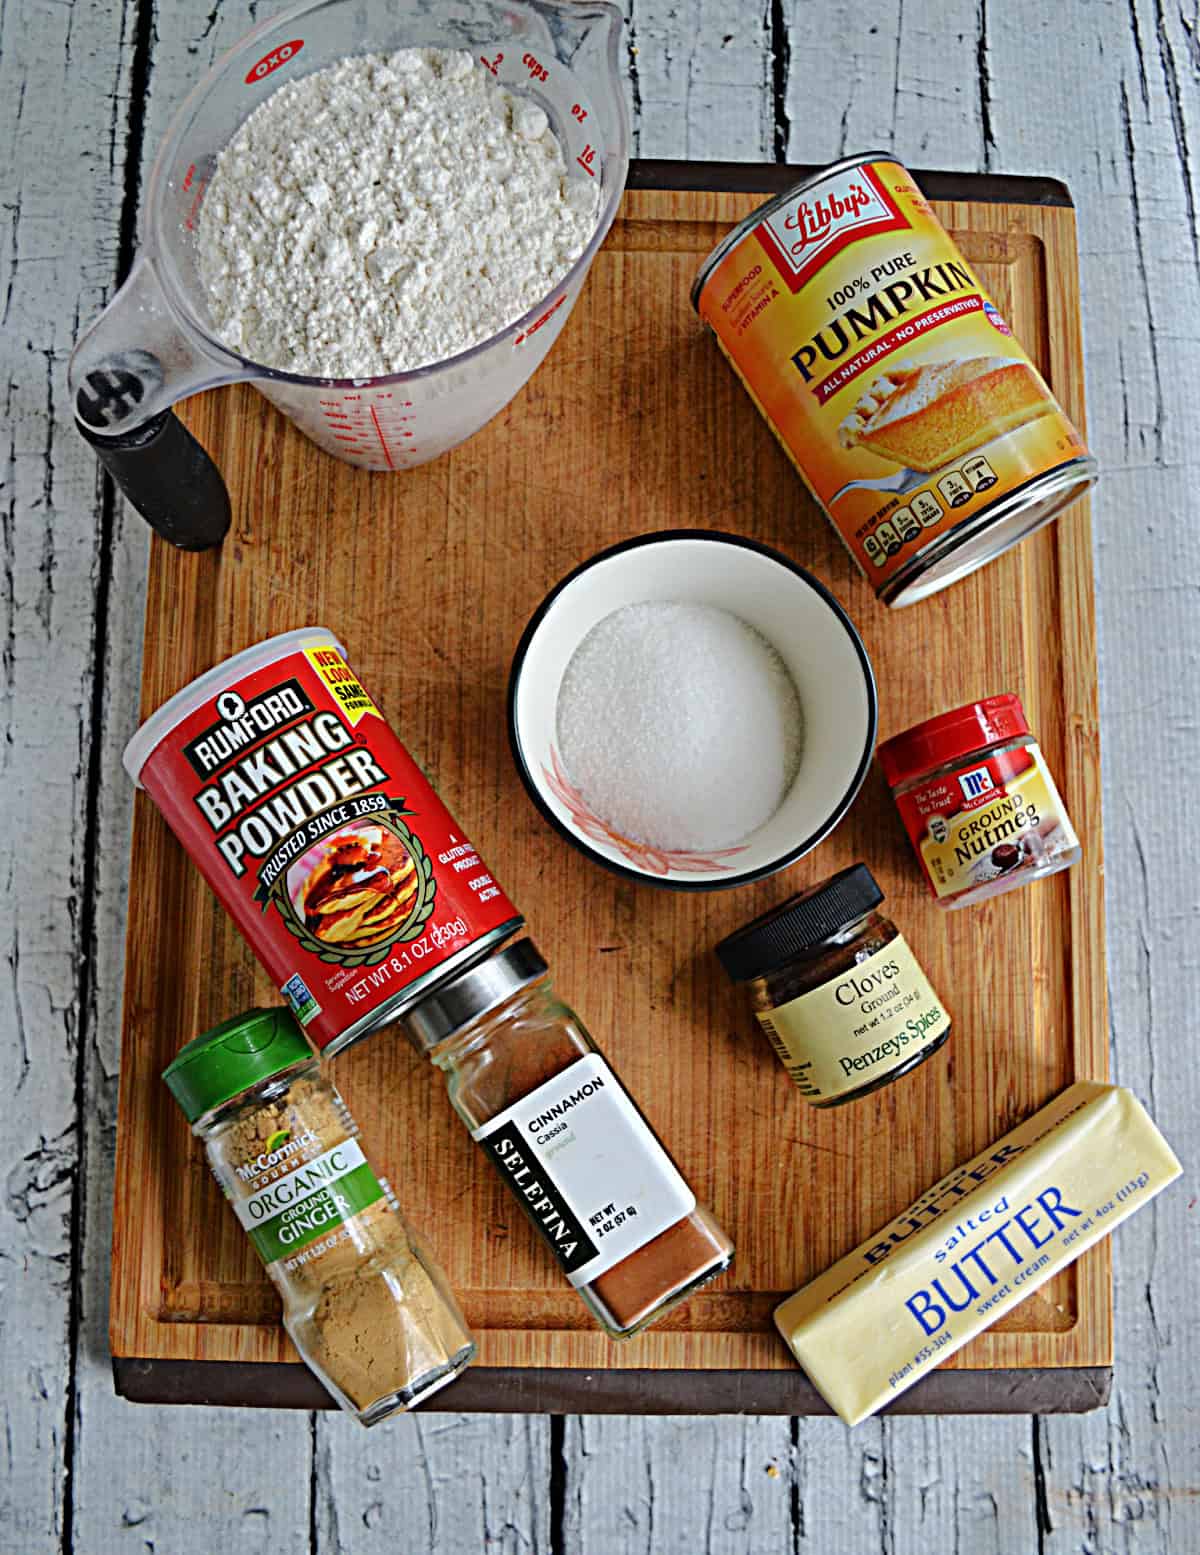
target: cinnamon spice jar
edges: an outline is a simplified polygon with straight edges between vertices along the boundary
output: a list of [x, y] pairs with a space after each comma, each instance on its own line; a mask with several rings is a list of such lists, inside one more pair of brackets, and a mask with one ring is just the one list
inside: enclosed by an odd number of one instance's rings
[[489, 1155], [572, 1284], [609, 1335], [621, 1339], [639, 1331], [729, 1266], [734, 1251], [731, 1241], [697, 1198], [573, 1011], [554, 996], [544, 959], [527, 938], [488, 957], [430, 995], [405, 1016], [403, 1024], [411, 1040], [446, 1074], [450, 1099], [458, 1114]]

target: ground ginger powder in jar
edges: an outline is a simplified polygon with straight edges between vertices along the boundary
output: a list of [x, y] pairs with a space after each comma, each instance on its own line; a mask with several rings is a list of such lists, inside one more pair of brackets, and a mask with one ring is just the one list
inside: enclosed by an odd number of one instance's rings
[[359, 1144], [357, 1126], [290, 1014], [284, 1009], [253, 1010], [213, 1029], [186, 1046], [163, 1075], [205, 1146], [209, 1164], [283, 1298], [285, 1327], [297, 1349], [342, 1407], [367, 1426], [418, 1403], [457, 1376], [473, 1357], [476, 1348], [442, 1273], [413, 1237], [386, 1182], [375, 1175]]

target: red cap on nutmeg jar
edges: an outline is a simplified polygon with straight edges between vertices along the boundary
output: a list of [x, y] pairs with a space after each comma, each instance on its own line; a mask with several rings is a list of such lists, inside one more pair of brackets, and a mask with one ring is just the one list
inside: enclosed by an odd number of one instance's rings
[[886, 780], [893, 789], [907, 781], [987, 745], [1029, 735], [1031, 731], [1019, 697], [1011, 692], [974, 702], [923, 722], [878, 746], [877, 755]]

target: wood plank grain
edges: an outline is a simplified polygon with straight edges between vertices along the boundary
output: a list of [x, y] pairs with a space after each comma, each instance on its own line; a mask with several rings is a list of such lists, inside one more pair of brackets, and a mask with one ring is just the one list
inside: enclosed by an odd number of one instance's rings
[[[1152, 2], [929, 6], [928, 0], [838, 0], [825, 7], [778, 4], [746, 16], [660, 0], [629, 0], [644, 155], [784, 155], [813, 162], [881, 140], [912, 164], [981, 168], [989, 121], [996, 169], [1066, 177], [1079, 199], [1092, 439], [1104, 462], [1098, 540], [1115, 1072], [1147, 1098], [1186, 1162], [1200, 1109], [1187, 1047], [1194, 954], [1188, 774], [1200, 753], [1194, 720], [1172, 713], [1162, 686], [1190, 686], [1199, 646], [1194, 605], [1200, 561], [1191, 525], [1196, 407], [1195, 155], [1186, 144], [1199, 108], [1193, 18]], [[1112, 1406], [1087, 1420], [1047, 1420], [1034, 1435], [1014, 1421], [897, 1422], [870, 1439], [827, 1421], [798, 1421], [803, 1473], [799, 1543], [804, 1550], [1117, 1551], [1175, 1555], [1200, 1541], [1195, 1305], [1178, 1298], [1194, 1277], [1195, 1243], [1186, 1189], [1123, 1228], [1117, 1261], [1118, 1385]], [[264, 1418], [178, 1410], [161, 1479], [150, 1480], [163, 1413], [112, 1402], [103, 1341], [128, 792], [110, 749], [100, 799], [114, 819], [102, 835], [75, 835], [74, 854], [111, 851], [98, 917], [99, 1008], [81, 1108], [88, 1163], [83, 1305], [92, 1315], [75, 1353], [83, 1400], [77, 1432], [88, 1475], [77, 1549], [145, 1549], [143, 1484], [160, 1509], [157, 1548], [201, 1555], [232, 1530], [207, 1479], [212, 1439], [234, 1433], [249, 1446]], [[86, 234], [121, 205], [124, 120], [118, 122], [116, 167], [107, 166], [105, 62], [116, 47], [130, 60], [135, 32], [114, 13], [33, 3], [3, 12], [5, 79], [30, 71], [37, 93], [5, 103], [55, 130], [3, 142], [18, 166], [3, 178], [6, 223], [18, 172], [27, 191], [37, 179], [51, 220], [37, 228], [18, 301], [61, 320], [79, 291], [85, 318], [112, 274], [113, 237], [89, 244]], [[144, 3], [150, 58], [163, 93], [151, 110], [157, 135], [175, 96], [252, 21], [254, 0], [183, 0], [166, 8]], [[119, 510], [105, 693], [113, 748], [136, 714], [144, 530]], [[70, 645], [92, 629], [92, 599], [105, 548], [58, 546], [55, 576], [61, 634], [44, 682], [15, 678], [16, 706], [71, 703], [78, 662]], [[29, 1424], [37, 1471], [5, 1486], [23, 1531], [22, 1551], [56, 1543], [45, 1487], [63, 1481], [63, 1437]], [[40, 450], [54, 437], [60, 496], [74, 439], [31, 394], [19, 444], [26, 474], [14, 512], [24, 526], [43, 482]], [[66, 1118], [56, 1102], [27, 1083], [10, 1126], [54, 1139]], [[57, 999], [23, 1027], [42, 1065], [62, 1050]], [[8, 1322], [7, 1340], [32, 1354], [54, 1316], [52, 1301]], [[80, 186], [59, 146], [89, 146], [100, 94], [99, 151]], [[350, 1540], [375, 1497], [356, 1502], [351, 1480], [344, 1481], [340, 1531]], [[686, 1432], [679, 1432], [677, 1463], [661, 1470], [680, 1484], [694, 1475]], [[16, 764], [40, 758], [11, 715], [9, 749]], [[23, 941], [22, 980], [41, 967], [46, 938]], [[0, 1013], [5, 1054], [20, 1051], [15, 1005]], [[252, 1497], [250, 1462], [227, 1457], [221, 1467]], [[60, 500], [74, 535], [96, 508]], [[454, 1517], [443, 1519], [439, 1552], [456, 1551]], [[348, 1548], [322, 1524], [313, 1549]], [[11, 347], [21, 371], [35, 357], [14, 334]], [[28, 599], [40, 586], [31, 562], [18, 589]], [[1038, 1526], [1008, 1515], [1026, 1495]], [[715, 1550], [739, 1550], [738, 1536], [717, 1531]], [[38, 526], [19, 533], [38, 551]], [[629, 1455], [641, 1424], [629, 1422]]]
[[493, 1555], [552, 1555], [547, 1423], [536, 1416], [495, 1417], [418, 1411], [364, 1437], [360, 1427], [339, 1415], [319, 1418], [315, 1426], [315, 1527], [320, 1550], [358, 1555], [395, 1555], [395, 1551], [482, 1552]]
[[[1069, 42], [1029, 0], [1006, 10], [995, 53], [995, 131], [1006, 169], [1068, 169], [1079, 210], [1091, 424], [1107, 473], [1096, 510], [1101, 629], [1100, 689], [1103, 730], [1113, 1072], [1142, 1096], [1189, 1169], [1195, 1165], [1200, 1079], [1190, 1056], [1190, 991], [1197, 977], [1196, 904], [1190, 845], [1195, 809], [1190, 772], [1197, 755], [1195, 669], [1200, 642], [1200, 537], [1190, 519], [1199, 467], [1194, 429], [1200, 420], [1200, 266], [1197, 259], [1197, 128], [1200, 123], [1200, 65], [1191, 10], [1140, 0], [1104, 11], [1102, 28], [1085, 28]], [[1194, 1178], [1129, 1223], [1115, 1245], [1117, 1365], [1109, 1409], [1072, 1421], [1045, 1419], [1038, 1433], [1043, 1551], [1055, 1555], [1087, 1549], [1114, 1555], [1167, 1552], [1200, 1546], [1200, 1403], [1197, 1391], [1200, 1309], [1194, 1295], [1199, 1246]], [[1017, 92], [1078, 106], [1029, 124], [1018, 109]]]
[[[107, 1341], [118, 1061], [132, 797], [119, 755], [137, 719], [148, 541], [146, 525], [109, 491], [100, 511], [106, 522], [89, 551], [74, 558], [68, 575], [80, 601], [72, 607], [93, 634], [97, 691], [93, 718], [79, 735], [90, 752], [95, 788], [94, 812], [79, 839], [94, 867], [94, 904], [88, 963], [94, 970], [77, 1113], [84, 1161], [77, 1253], [81, 1268], [78, 1325], [74, 1340], [76, 1443], [69, 1465], [69, 1535], [58, 1548], [79, 1555], [158, 1551], [178, 1555], [204, 1555], [228, 1545], [246, 1552], [310, 1549], [313, 1430], [306, 1415], [252, 1416], [224, 1409], [137, 1409], [114, 1395]], [[45, 87], [46, 109], [57, 116], [36, 165], [56, 229], [92, 212], [111, 214], [120, 235], [94, 249], [72, 245], [77, 305], [69, 278], [46, 292], [46, 305], [63, 318], [74, 308], [76, 334], [132, 260], [140, 196], [154, 152], [179, 101], [206, 64], [251, 25], [254, 3], [166, 7], [133, 0], [122, 9], [39, 6], [71, 29], [70, 59], [59, 77]], [[77, 194], [64, 192], [62, 140], [87, 146], [86, 129], [75, 130], [73, 114], [95, 116], [105, 49], [114, 50], [124, 72], [117, 95], [100, 99], [113, 114], [108, 168], [95, 168], [92, 186]], [[54, 428], [88, 480], [93, 503], [100, 497], [95, 461], [63, 407]], [[37, 58], [44, 21], [35, 17], [35, 30], [14, 43], [17, 57]], [[0, 1548], [25, 1554], [52, 1546], [31, 1541], [10, 1545], [0, 1533]], [[82, 504], [69, 512], [81, 534], [89, 508]], [[54, 682], [65, 687], [66, 664], [54, 670]], [[8, 7], [4, 20], [12, 30], [20, 12]], [[57, 372], [65, 379], [65, 352]]]
[[[0, 946], [4, 971], [0, 1025], [0, 1354], [0, 1549], [44, 1549], [73, 1537], [72, 1477], [78, 1465], [79, 1335], [84, 1278], [85, 1080], [89, 1052], [97, 1037], [94, 944], [98, 884], [91, 830], [96, 814], [98, 777], [92, 757], [103, 672], [92, 603], [107, 587], [102, 558], [111, 534], [111, 512], [102, 504], [94, 459], [75, 437], [64, 401], [66, 362], [79, 322], [101, 304], [119, 243], [120, 209], [94, 196], [119, 176], [131, 65], [120, 34], [131, 18], [129, 5], [83, 14], [36, 0], [17, 14], [0, 8], [0, 186], [4, 220], [0, 254], [0, 381], [3, 385], [4, 450], [0, 461], [0, 769], [4, 798], [0, 808]], [[86, 96], [77, 86], [84, 59], [92, 82]], [[46, 150], [67, 143], [73, 153], [60, 161]]]
[[[696, 1419], [688, 1416], [632, 1422], [606, 1416], [569, 1418], [563, 1444], [568, 1466], [564, 1488], [564, 1535], [567, 1547], [581, 1555], [660, 1555], [736, 1548], [743, 1555], [773, 1555], [794, 1547], [790, 1426], [786, 1418]], [[686, 1461], [689, 1473], [679, 1473]]]

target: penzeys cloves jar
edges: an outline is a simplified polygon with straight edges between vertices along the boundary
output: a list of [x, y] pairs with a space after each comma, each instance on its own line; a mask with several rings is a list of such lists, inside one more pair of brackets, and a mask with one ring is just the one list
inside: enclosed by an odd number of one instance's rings
[[747, 986], [754, 1013], [793, 1082], [812, 1105], [823, 1108], [844, 1104], [874, 1091], [918, 1067], [945, 1043], [952, 1021], [894, 922], [876, 911], [885, 896], [868, 868], [858, 863], [775, 907], [718, 943], [715, 952], [732, 981]]

